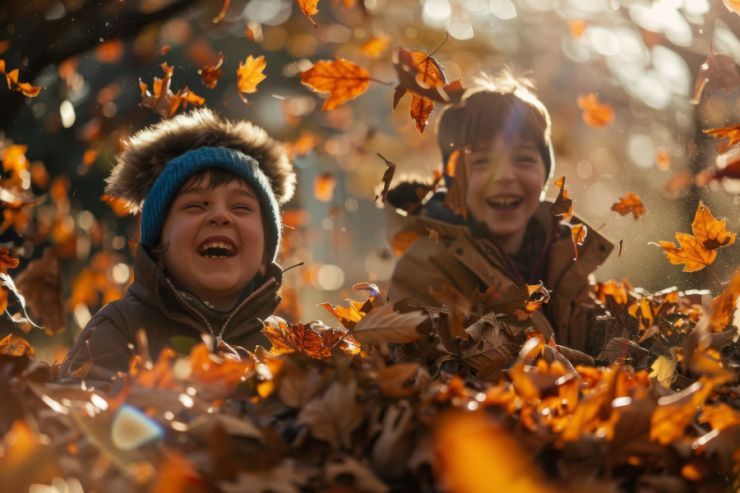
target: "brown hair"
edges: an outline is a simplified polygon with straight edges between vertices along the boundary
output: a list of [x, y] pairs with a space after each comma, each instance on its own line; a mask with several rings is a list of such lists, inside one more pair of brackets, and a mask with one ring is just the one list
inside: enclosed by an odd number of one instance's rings
[[533, 85], [530, 80], [512, 75], [508, 69], [493, 77], [485, 76], [475, 80], [475, 86], [467, 90], [459, 104], [447, 107], [440, 116], [437, 131], [437, 141], [445, 164], [454, 150], [466, 147], [479, 147], [488, 145], [502, 132], [506, 138], [520, 137], [532, 140], [539, 150], [546, 168], [546, 179], [550, 176], [554, 167], [554, 159], [551, 142], [551, 120], [546, 108], [533, 92]]

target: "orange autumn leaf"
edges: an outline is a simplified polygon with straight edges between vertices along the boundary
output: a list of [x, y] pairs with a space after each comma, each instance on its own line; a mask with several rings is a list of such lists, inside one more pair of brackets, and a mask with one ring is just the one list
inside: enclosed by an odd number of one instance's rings
[[0, 341], [0, 354], [12, 356], [34, 356], [34, 350], [28, 341], [21, 337], [13, 334], [9, 334]]
[[723, 292], [712, 300], [709, 310], [709, 330], [712, 332], [722, 332], [732, 321], [737, 305], [737, 301], [740, 296], [740, 270], [737, 270]]
[[728, 142], [721, 147], [721, 152], [725, 151], [735, 144], [740, 143], [740, 124], [736, 124], [729, 127], [706, 129], [708, 130], [703, 130], [704, 133], [712, 136], [718, 139], [728, 139]]
[[444, 203], [456, 214], [462, 216], [465, 221], [468, 217], [468, 210], [466, 200], [470, 172], [468, 163], [466, 158], [466, 154], [457, 149], [451, 153], [445, 168], [453, 173], [447, 195], [445, 196]]
[[387, 51], [390, 45], [390, 38], [386, 35], [379, 35], [371, 38], [363, 43], [360, 48], [361, 52], [366, 56], [373, 59], [378, 59]]
[[614, 119], [614, 110], [610, 105], [600, 102], [596, 94], [590, 93], [585, 95], [579, 96], [577, 102], [579, 107], [583, 110], [582, 117], [584, 122], [588, 125], [597, 128], [601, 128], [610, 124]]
[[102, 63], [113, 63], [121, 59], [124, 51], [124, 44], [121, 40], [115, 39], [117, 40], [110, 40], [103, 43], [98, 46], [95, 51], [95, 55], [98, 61]]
[[612, 298], [617, 305], [624, 305], [628, 303], [629, 291], [631, 288], [627, 281], [619, 282], [613, 280], [609, 280], [603, 283], [597, 283], [594, 289], [594, 293], [596, 297], [602, 304], [606, 302], [608, 296]]
[[350, 352], [359, 353], [359, 344], [347, 330], [337, 330], [325, 325], [321, 322], [299, 323], [291, 325], [279, 317], [271, 316], [264, 323], [262, 332], [272, 343], [271, 353], [277, 355], [296, 352], [300, 352], [313, 359], [331, 359], [333, 347], [350, 348]]
[[740, 424], [740, 411], [739, 411], [724, 403], [719, 403], [705, 406], [698, 420], [701, 423], [708, 423], [715, 430], [720, 431], [731, 426], [735, 426]]
[[7, 85], [10, 90], [20, 92], [28, 97], [37, 97], [41, 90], [41, 86], [33, 86], [27, 82], [19, 82], [19, 69], [14, 69], [9, 72], [5, 72], [5, 62], [0, 59], [0, 73], [5, 73]]
[[558, 178], [554, 181], [554, 185], [560, 190], [558, 195], [551, 209], [553, 215], [560, 216], [562, 220], [566, 220], [573, 215], [573, 210], [572, 201], [569, 197], [569, 194], [565, 187], [566, 178], [563, 176]]
[[264, 56], [261, 55], [255, 58], [251, 55], [249, 55], [244, 62], [240, 62], [237, 72], [238, 81], [237, 82], [239, 93], [256, 93], [258, 84], [263, 81], [266, 77], [263, 72], [266, 67], [266, 62]]
[[87, 149], [83, 154], [83, 160], [82, 164], [87, 167], [91, 166], [97, 159], [98, 155], [97, 151], [93, 149]]
[[322, 106], [322, 111], [329, 111], [352, 99], [359, 97], [367, 90], [369, 84], [370, 76], [366, 70], [358, 65], [341, 58], [336, 57], [334, 61], [321, 60], [315, 63], [312, 68], [300, 73], [301, 82], [315, 92], [330, 94]]
[[664, 171], [669, 171], [671, 162], [669, 154], [667, 150], [663, 148], [659, 148], [656, 153], [656, 165], [659, 170]]
[[684, 265], [683, 272], [695, 272], [703, 269], [715, 261], [717, 254], [717, 250], [708, 250], [692, 235], [685, 233], [676, 233], [675, 236], [679, 244], [677, 248], [673, 242], [667, 241], [658, 241], [659, 245], [670, 262], [675, 265]]
[[696, 237], [706, 249], [713, 250], [722, 247], [731, 245], [735, 242], [736, 234], [727, 231], [726, 224], [726, 220], [717, 220], [712, 214], [708, 207], [700, 201], [693, 221], [691, 226], [693, 232]]
[[336, 184], [336, 179], [331, 173], [323, 173], [314, 179], [314, 195], [316, 199], [322, 202], [329, 202], [332, 200], [334, 191]]
[[201, 80], [204, 85], [209, 88], [212, 89], [216, 88], [219, 80], [223, 75], [221, 68], [224, 61], [224, 55], [220, 53], [218, 59], [214, 65], [207, 65], [198, 70], [198, 74], [201, 76]]
[[319, 142], [317, 135], [309, 131], [305, 130], [301, 134], [295, 141], [284, 144], [284, 147], [288, 155], [291, 160], [297, 157], [304, 156], [314, 149]]
[[583, 245], [588, 233], [588, 227], [582, 223], [570, 225], [572, 239], [574, 247], [574, 258], [578, 259], [578, 246]]
[[586, 22], [582, 19], [572, 19], [568, 21], [568, 25], [571, 36], [578, 39], [583, 38], [583, 37], [588, 26]]
[[619, 198], [619, 201], [615, 203], [611, 206], [611, 210], [618, 212], [622, 216], [632, 213], [634, 220], [638, 219], [646, 210], [639, 197], [635, 194], [631, 192]]
[[[446, 79], [441, 66], [431, 55], [420, 51], [411, 51], [401, 47], [396, 55], [400, 63], [409, 67], [414, 75], [414, 85], [427, 89], [442, 87], [446, 85]], [[402, 97], [410, 90], [412, 91], [412, 99], [410, 107], [410, 115], [415, 122], [417, 130], [422, 134], [426, 127], [428, 119], [434, 107], [434, 100], [419, 94], [402, 82], [395, 88], [393, 107], [395, 108]]]
[[111, 196], [107, 194], [103, 194], [100, 198], [103, 202], [107, 203], [111, 208], [116, 216], [121, 217], [128, 215], [130, 211], [128, 202], [120, 198]]
[[2, 153], [2, 162], [4, 171], [10, 171], [15, 175], [16, 175], [28, 169], [28, 161], [25, 155], [28, 147], [24, 145], [14, 144], [6, 147]]
[[729, 11], [734, 13], [740, 15], [740, 0], [722, 0], [724, 5]]
[[312, 24], [314, 27], [318, 27], [317, 23], [313, 20], [312, 16], [317, 14], [319, 12], [317, 6], [319, 0], [296, 0], [299, 7], [306, 17]]
[[152, 93], [148, 89], [148, 85], [139, 79], [139, 86], [141, 98], [141, 105], [148, 108], [166, 118], [173, 116], [180, 109], [186, 109], [189, 104], [197, 106], [201, 106], [205, 103], [204, 99], [193, 92], [186, 86], [175, 93], [171, 89], [172, 76], [174, 71], [173, 67], [163, 63], [161, 67], [164, 73], [164, 78], [160, 79], [155, 77], [152, 86]]

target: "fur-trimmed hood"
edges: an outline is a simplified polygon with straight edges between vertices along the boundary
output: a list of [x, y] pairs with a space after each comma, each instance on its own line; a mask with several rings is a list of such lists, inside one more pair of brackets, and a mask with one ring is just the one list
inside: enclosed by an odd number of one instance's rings
[[190, 150], [206, 146], [223, 147], [239, 150], [257, 160], [261, 169], [269, 179], [274, 194], [280, 206], [287, 203], [294, 194], [296, 179], [293, 167], [283, 146], [272, 138], [261, 128], [247, 121], [230, 121], [221, 118], [208, 108], [202, 108], [161, 121], [139, 131], [125, 141], [122, 152], [118, 154], [115, 165], [106, 181], [106, 192], [110, 195], [125, 200], [133, 213], [140, 211], [151, 187], [166, 165], [168, 161]]

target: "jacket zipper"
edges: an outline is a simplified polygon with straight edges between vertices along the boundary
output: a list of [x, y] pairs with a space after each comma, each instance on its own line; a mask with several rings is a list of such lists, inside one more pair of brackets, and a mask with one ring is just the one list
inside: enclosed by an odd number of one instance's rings
[[276, 283], [275, 277], [271, 277], [268, 281], [265, 282], [262, 286], [241, 302], [237, 306], [232, 312], [222, 326], [217, 337], [217, 342], [221, 341], [225, 332], [226, 328], [229, 323], [240, 310], [248, 303], [258, 297], [258, 295], [267, 290], [268, 287], [270, 287]]
[[207, 327], [210, 334], [215, 336], [213, 328], [207, 318], [194, 307], [184, 298], [180, 295], [170, 280], [165, 278], [165, 280], [175, 296], [180, 302], [184, 306], [190, 311], [203, 321], [205, 326]]

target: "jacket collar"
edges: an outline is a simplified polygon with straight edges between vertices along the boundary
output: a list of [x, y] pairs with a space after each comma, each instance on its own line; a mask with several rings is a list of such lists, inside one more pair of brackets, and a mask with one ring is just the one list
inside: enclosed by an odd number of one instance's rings
[[269, 265], [263, 282], [239, 301], [230, 311], [222, 312], [210, 308], [191, 293], [178, 287], [163, 271], [147, 251], [140, 244], [136, 250], [134, 258], [134, 281], [128, 291], [129, 295], [136, 297], [142, 303], [164, 314], [166, 318], [190, 327], [197, 333], [207, 332], [219, 339], [232, 340], [245, 334], [261, 328], [261, 321], [271, 315], [280, 300], [277, 292], [281, 286], [283, 270], [275, 262]]

